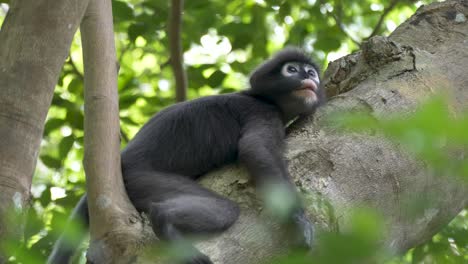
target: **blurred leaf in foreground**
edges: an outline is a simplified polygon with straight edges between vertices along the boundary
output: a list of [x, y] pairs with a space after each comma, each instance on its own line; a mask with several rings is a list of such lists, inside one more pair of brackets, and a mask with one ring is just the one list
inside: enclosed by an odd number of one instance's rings
[[387, 118], [376, 118], [370, 113], [358, 112], [360, 113], [348, 113], [337, 115], [332, 118], [332, 123], [345, 129], [357, 132], [370, 131], [377, 131], [381, 134], [402, 145], [417, 156], [425, 161], [434, 169], [444, 175], [459, 175], [468, 178], [468, 161], [463, 152], [468, 149], [468, 113], [464, 113], [456, 116], [449, 111], [449, 107], [446, 101], [441, 97], [437, 97], [421, 105], [415, 112], [404, 117], [394, 115]]

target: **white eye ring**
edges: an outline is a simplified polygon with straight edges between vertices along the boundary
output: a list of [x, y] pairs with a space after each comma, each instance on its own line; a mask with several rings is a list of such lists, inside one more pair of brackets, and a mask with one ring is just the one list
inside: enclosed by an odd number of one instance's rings
[[288, 63], [284, 64], [281, 70], [281, 74], [286, 77], [292, 76], [298, 74], [299, 71], [298, 66], [296, 63]]
[[307, 73], [310, 77], [309, 77], [310, 79], [319, 80], [318, 78], [318, 74], [314, 67], [309, 65], [306, 65], [304, 68]]

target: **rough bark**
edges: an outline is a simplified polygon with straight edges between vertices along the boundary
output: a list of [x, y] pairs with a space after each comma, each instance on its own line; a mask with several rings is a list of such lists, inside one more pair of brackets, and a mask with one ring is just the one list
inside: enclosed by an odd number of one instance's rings
[[90, 0], [89, 4], [81, 25], [82, 41], [83, 45], [85, 110], [84, 165], [86, 176], [88, 204], [90, 217], [90, 226], [91, 244], [88, 251], [87, 258], [89, 263], [129, 263], [127, 257], [134, 252], [134, 246], [143, 242], [140, 237], [142, 226], [139, 216], [129, 201], [124, 188], [120, 166], [119, 115], [117, 84], [117, 73], [112, 14], [111, 0]]
[[[9, 223], [5, 219], [11, 210], [21, 213], [26, 211], [29, 206], [31, 181], [38, 156], [39, 148], [44, 126], [44, 122], [53, 96], [53, 92], [62, 66], [67, 56], [71, 42], [83, 15], [87, 2], [83, 0], [33, 0], [31, 1], [11, 1], [10, 8], [0, 31], [0, 201], [0, 241], [4, 241], [5, 237], [15, 238], [19, 241], [22, 231], [17, 222]], [[0, 263], [3, 262], [0, 256]]]
[[[367, 109], [377, 118], [393, 113], [399, 113], [403, 116], [414, 111], [417, 105], [442, 90], [447, 93], [451, 101], [451, 109], [456, 113], [468, 108], [468, 76], [465, 71], [468, 64], [468, 2], [459, 0], [433, 4], [419, 9], [415, 15], [397, 29], [389, 38], [375, 37], [363, 45], [362, 50], [331, 63], [325, 75], [327, 93], [334, 96], [325, 107], [316, 113], [315, 117], [294, 126], [288, 138], [287, 156], [290, 171], [296, 183], [304, 193], [310, 218], [323, 230], [346, 230], [352, 207], [365, 206], [376, 209], [384, 218], [386, 228], [384, 245], [396, 252], [401, 252], [427, 240], [451, 220], [468, 203], [467, 188], [452, 178], [433, 173], [425, 163], [416, 159], [397, 145], [377, 135], [343, 134], [326, 125], [324, 121], [331, 112]], [[284, 251], [289, 243], [273, 220], [264, 215], [254, 193], [251, 183], [244, 170], [235, 164], [205, 176], [202, 180], [203, 184], [236, 201], [241, 205], [242, 211], [239, 221], [224, 234], [198, 244], [199, 248], [213, 259], [215, 263], [257, 263]], [[409, 206], [415, 201], [423, 201], [422, 208], [416, 211]]]

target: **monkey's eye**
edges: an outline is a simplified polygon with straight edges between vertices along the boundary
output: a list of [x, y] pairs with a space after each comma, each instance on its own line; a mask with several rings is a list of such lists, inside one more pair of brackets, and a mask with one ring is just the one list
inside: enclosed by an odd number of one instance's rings
[[288, 72], [291, 73], [296, 73], [298, 70], [293, 66], [288, 66], [287, 69]]
[[293, 63], [288, 63], [284, 64], [281, 70], [282, 75], [288, 77], [297, 74], [299, 72], [299, 68], [297, 64]]
[[311, 79], [318, 79], [318, 74], [316, 69], [311, 65], [305, 65], [304, 68], [304, 70]]

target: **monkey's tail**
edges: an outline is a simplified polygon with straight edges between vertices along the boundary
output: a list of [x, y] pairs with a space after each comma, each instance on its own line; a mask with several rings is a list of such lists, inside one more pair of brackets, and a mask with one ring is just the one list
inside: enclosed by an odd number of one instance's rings
[[87, 199], [87, 195], [85, 193], [77, 204], [67, 222], [66, 227], [64, 231], [54, 245], [53, 249], [48, 259], [47, 264], [62, 264], [69, 263], [71, 259], [75, 253], [77, 249], [86, 236], [86, 232], [76, 232], [75, 230], [77, 225], [82, 225], [84, 230], [84, 228], [88, 229], [89, 225], [89, 219]]

